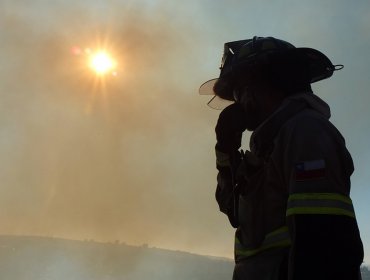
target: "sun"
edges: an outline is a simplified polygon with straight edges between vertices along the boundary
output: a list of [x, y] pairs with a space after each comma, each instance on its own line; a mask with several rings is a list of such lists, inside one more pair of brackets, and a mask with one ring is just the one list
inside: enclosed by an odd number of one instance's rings
[[116, 65], [116, 63], [114, 59], [105, 51], [98, 51], [90, 56], [90, 67], [99, 75], [103, 75], [109, 73], [110, 73], [115, 69]]

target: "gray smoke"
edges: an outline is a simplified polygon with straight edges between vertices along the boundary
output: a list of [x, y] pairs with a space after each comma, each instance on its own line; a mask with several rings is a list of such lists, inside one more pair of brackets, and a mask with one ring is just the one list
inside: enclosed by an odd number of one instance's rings
[[[204, 104], [207, 100], [197, 97], [197, 87], [201, 81], [198, 76], [190, 76], [195, 67], [199, 74], [204, 68], [200, 62], [202, 54], [195, 51], [194, 43], [202, 43], [198, 29], [173, 16], [164, 5], [143, 8], [138, 5], [112, 3], [95, 10], [82, 3], [72, 5], [57, 1], [51, 5], [37, 0], [31, 6], [21, 2], [2, 2], [0, 12], [1, 37], [0, 42], [2, 61], [1, 65], [0, 148], [1, 211], [2, 233], [25, 235], [59, 236], [67, 238], [105, 240], [121, 240], [135, 244], [147, 243], [167, 247], [195, 248], [205, 224], [196, 219], [216, 209], [212, 196], [214, 181], [213, 152], [206, 137], [213, 136], [213, 119], [218, 112], [208, 112]], [[71, 48], [96, 48], [97, 44], [111, 50], [119, 63], [117, 76], [98, 81], [82, 56], [72, 55]], [[200, 207], [204, 214], [198, 215]], [[213, 175], [204, 176], [207, 172]]]

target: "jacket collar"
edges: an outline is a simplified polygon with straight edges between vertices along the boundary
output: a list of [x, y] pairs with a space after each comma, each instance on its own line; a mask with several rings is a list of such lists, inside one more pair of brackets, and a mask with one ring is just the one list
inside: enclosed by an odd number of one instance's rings
[[273, 150], [273, 141], [283, 124], [295, 115], [306, 108], [310, 108], [318, 112], [329, 119], [331, 115], [329, 105], [317, 96], [311, 92], [302, 92], [291, 96], [285, 99], [279, 108], [258, 127], [256, 129], [252, 134], [250, 140], [250, 148], [253, 153], [262, 158], [267, 158]]

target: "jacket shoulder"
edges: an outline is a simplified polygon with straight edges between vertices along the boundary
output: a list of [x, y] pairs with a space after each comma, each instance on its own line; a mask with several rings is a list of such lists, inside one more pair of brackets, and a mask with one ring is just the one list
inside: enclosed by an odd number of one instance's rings
[[305, 109], [294, 116], [285, 123], [281, 128], [277, 136], [277, 140], [280, 138], [290, 138], [290, 139], [294, 136], [295, 140], [300, 140], [304, 143], [305, 141], [313, 138], [328, 137], [337, 142], [343, 145], [345, 144], [345, 140], [342, 135], [336, 127], [324, 116], [318, 112], [312, 109]]

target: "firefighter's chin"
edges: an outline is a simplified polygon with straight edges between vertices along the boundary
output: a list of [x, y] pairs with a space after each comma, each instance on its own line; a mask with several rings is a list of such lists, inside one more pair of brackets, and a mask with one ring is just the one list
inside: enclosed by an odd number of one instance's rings
[[258, 126], [262, 123], [260, 122], [250, 121], [248, 120], [246, 128], [246, 130], [251, 131], [253, 131], [258, 128]]
[[245, 110], [245, 126], [248, 131], [254, 131], [263, 121], [260, 115], [260, 110], [259, 110], [254, 106], [244, 106]]

